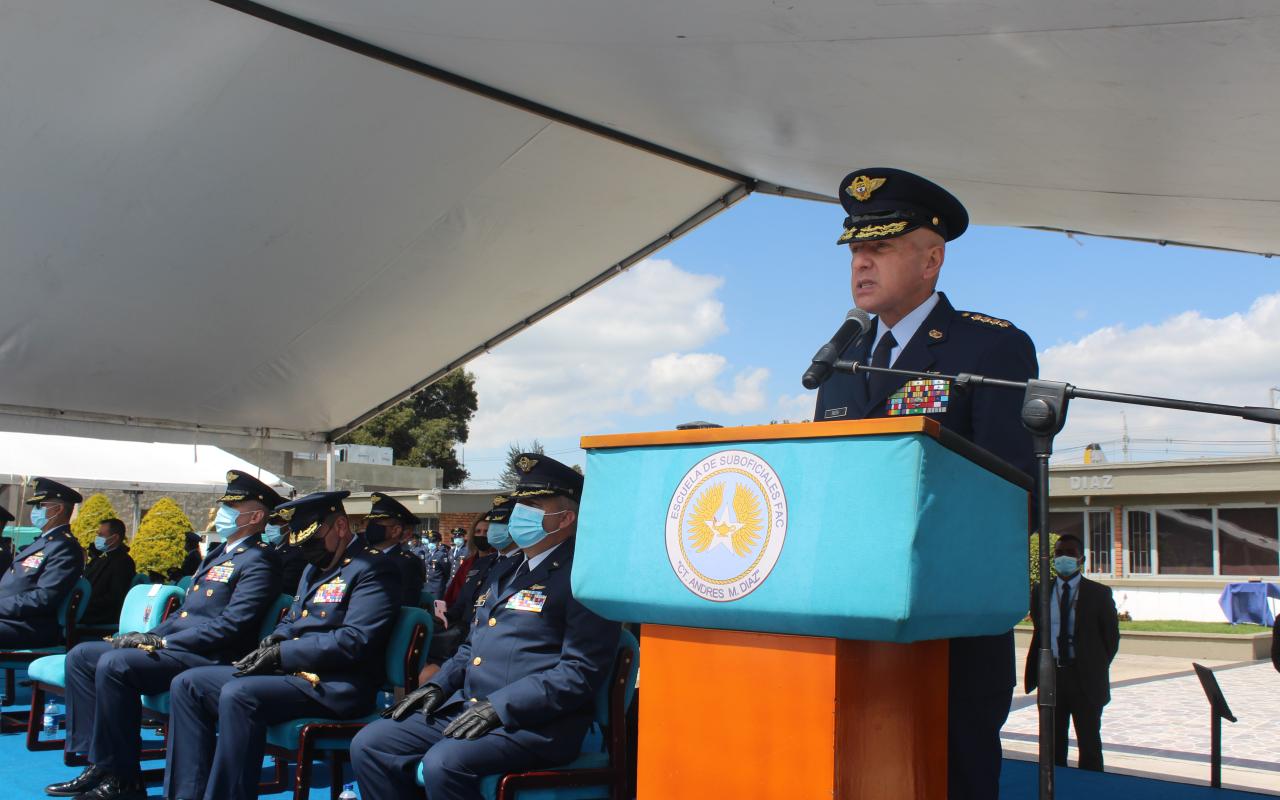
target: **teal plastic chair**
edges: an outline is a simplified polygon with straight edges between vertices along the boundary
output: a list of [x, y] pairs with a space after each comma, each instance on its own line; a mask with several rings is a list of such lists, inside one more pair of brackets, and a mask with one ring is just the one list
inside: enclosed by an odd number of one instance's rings
[[[8, 705], [16, 695], [15, 671], [27, 669], [32, 662], [44, 656], [66, 654], [67, 648], [77, 643], [76, 627], [86, 611], [92, 593], [91, 584], [81, 576], [60, 606], [57, 617], [59, 625], [63, 629], [65, 645], [28, 649], [0, 650], [0, 669], [4, 670], [5, 690], [3, 704]], [[29, 730], [32, 716], [42, 717], [42, 707], [35, 707], [26, 719], [6, 715], [0, 719], [0, 731]]]
[[184, 592], [188, 589], [193, 581], [193, 576], [188, 575], [180, 578], [176, 581], [176, 586]]
[[136, 573], [131, 583], [131, 587], [136, 587], [142, 585], [150, 585], [152, 582], [148, 575], [144, 573]]
[[[119, 616], [118, 632], [149, 631], [175, 611], [182, 603], [183, 593], [176, 587], [157, 584], [134, 585], [127, 594]], [[26, 745], [28, 750], [49, 750], [62, 748], [64, 739], [40, 740], [37, 720], [42, 718], [42, 711], [47, 694], [61, 695], [65, 690], [65, 667], [66, 653], [40, 657], [29, 665], [28, 674], [32, 683], [31, 709], [28, 720]]]
[[429, 590], [425, 588], [420, 592], [418, 606], [430, 612], [432, 610], [434, 603], [434, 594]]
[[[264, 638], [273, 631], [294, 600], [290, 595], [281, 594], [273, 603], [264, 617], [258, 633], [258, 641]], [[168, 692], [155, 695], [142, 695], [142, 705], [144, 715], [157, 719], [167, 718], [170, 708], [170, 697]], [[180, 595], [185, 596], [186, 588], [180, 588]], [[170, 588], [179, 589], [178, 585]]]
[[[568, 765], [551, 769], [488, 776], [482, 781], [481, 790], [487, 800], [621, 800], [629, 799], [632, 773], [627, 715], [634, 698], [639, 666], [639, 643], [630, 632], [622, 630], [610, 680], [598, 690], [595, 700], [595, 723], [600, 733], [601, 750], [586, 750]], [[423, 785], [423, 768], [420, 762], [417, 769], [417, 783]], [[589, 733], [584, 745], [596, 738]]]
[[[297, 765], [293, 797], [297, 800], [309, 798], [312, 762], [317, 759], [327, 759], [330, 770], [330, 799], [336, 800], [342, 787], [342, 764], [349, 759], [350, 740], [367, 724], [380, 718], [376, 711], [368, 716], [350, 720], [303, 718], [271, 726], [267, 733], [267, 752], [277, 757], [277, 782], [282, 777], [283, 767], [282, 759], [291, 757]], [[407, 692], [417, 689], [419, 674], [424, 664], [433, 630], [431, 616], [425, 609], [401, 607], [389, 639], [385, 655], [386, 691], [402, 688]], [[260, 792], [282, 790], [284, 786], [260, 785]]]

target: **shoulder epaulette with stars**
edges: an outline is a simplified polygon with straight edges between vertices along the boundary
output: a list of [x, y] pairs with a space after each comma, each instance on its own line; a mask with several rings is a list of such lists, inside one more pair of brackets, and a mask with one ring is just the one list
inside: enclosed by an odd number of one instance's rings
[[963, 311], [959, 316], [964, 319], [998, 328], [1009, 328], [1014, 327], [1009, 321], [992, 317], [975, 312]]

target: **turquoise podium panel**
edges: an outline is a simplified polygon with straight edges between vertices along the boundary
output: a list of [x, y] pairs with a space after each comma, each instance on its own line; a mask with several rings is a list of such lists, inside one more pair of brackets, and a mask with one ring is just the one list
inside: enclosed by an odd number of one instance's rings
[[1025, 617], [1028, 594], [1028, 492], [922, 433], [883, 434], [598, 448], [589, 450], [572, 580], [575, 596], [602, 616], [621, 621], [895, 642], [1001, 633]]

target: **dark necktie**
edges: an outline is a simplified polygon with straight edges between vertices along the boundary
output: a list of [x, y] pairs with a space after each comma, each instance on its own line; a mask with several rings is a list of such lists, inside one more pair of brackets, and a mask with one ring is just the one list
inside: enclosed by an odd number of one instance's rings
[[1060, 665], [1066, 664], [1071, 661], [1069, 648], [1070, 644], [1070, 613], [1071, 607], [1070, 602], [1071, 588], [1069, 583], [1063, 581], [1060, 601], [1059, 614], [1060, 622], [1058, 636], [1058, 661]]
[[[871, 367], [890, 368], [890, 354], [897, 343], [891, 332], [886, 330], [873, 351], [871, 363]], [[869, 398], [873, 403], [877, 403], [885, 397], [898, 379], [893, 376], [875, 373], [871, 373], [868, 380]]]
[[529, 562], [526, 558], [522, 563], [513, 573], [504, 586], [504, 591], [514, 585], [524, 576], [529, 572]]

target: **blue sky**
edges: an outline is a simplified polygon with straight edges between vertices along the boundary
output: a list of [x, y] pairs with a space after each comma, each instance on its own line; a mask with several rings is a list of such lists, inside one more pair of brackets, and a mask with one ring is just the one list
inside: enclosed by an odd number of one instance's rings
[[[475, 485], [484, 486], [500, 472], [506, 443], [538, 437], [551, 453], [573, 463], [584, 460], [576, 442], [582, 434], [667, 428], [693, 418], [733, 425], [796, 417], [812, 408], [798, 380], [814, 350], [829, 337], [851, 305], [848, 287], [849, 251], [835, 244], [843, 213], [832, 205], [753, 195], [591, 295], [471, 364], [479, 377], [480, 407], [473, 438], [463, 451]], [[1042, 375], [1086, 386], [1254, 405], [1266, 404], [1268, 387], [1280, 385], [1280, 350], [1270, 342], [1280, 308], [1280, 261], [1259, 256], [1004, 228], [974, 227], [949, 247], [940, 285], [956, 306], [1011, 320], [1030, 334], [1042, 355]], [[1148, 444], [1132, 447], [1131, 457], [1149, 458], [1221, 453], [1258, 453], [1269, 432], [1260, 426], [1157, 412], [1127, 411], [1076, 404], [1061, 442], [1066, 460], [1085, 440], [1118, 441], [1123, 426]], [[1221, 444], [1151, 444], [1169, 439]]]

